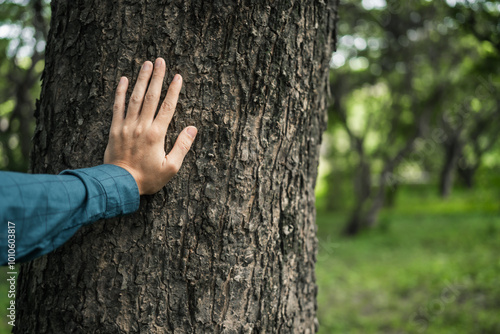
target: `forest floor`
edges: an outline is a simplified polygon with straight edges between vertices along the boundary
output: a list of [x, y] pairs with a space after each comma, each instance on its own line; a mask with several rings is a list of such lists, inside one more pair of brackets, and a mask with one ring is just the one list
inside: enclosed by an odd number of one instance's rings
[[379, 227], [354, 238], [342, 238], [338, 234], [346, 220], [346, 215], [341, 213], [317, 213], [319, 248], [317, 268], [319, 333], [363, 334], [378, 333], [391, 334], [408, 333], [451, 334], [500, 333], [500, 176], [490, 175], [478, 190], [455, 189], [451, 197], [445, 201], [438, 198], [436, 187], [422, 186], [403, 187], [398, 191], [397, 205], [392, 209], [386, 209], [381, 213]]

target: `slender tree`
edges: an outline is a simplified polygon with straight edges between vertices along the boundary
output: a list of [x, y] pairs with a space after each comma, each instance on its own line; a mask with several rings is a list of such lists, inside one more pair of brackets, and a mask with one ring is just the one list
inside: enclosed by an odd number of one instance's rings
[[330, 59], [335, 42], [336, 1], [253, 0], [213, 1], [179, 0], [175, 1], [127, 1], [53, 0], [50, 32], [48, 37], [41, 100], [37, 107], [37, 125], [32, 153], [32, 170], [36, 173], [57, 173], [64, 169], [86, 167], [101, 163], [108, 136], [114, 90], [120, 75], [126, 75], [134, 81], [142, 63], [160, 56], [166, 59], [168, 83], [176, 72], [184, 77], [184, 86], [166, 142], [168, 150], [180, 130], [191, 123], [199, 129], [197, 139], [180, 172], [159, 194], [142, 198], [140, 210], [133, 215], [95, 223], [81, 230], [65, 245], [49, 255], [22, 266], [19, 285], [16, 333], [311, 333], [317, 330], [314, 264], [317, 250], [314, 191], [321, 135], [326, 125], [326, 96]]
[[[352, 179], [353, 201], [343, 232], [347, 235], [355, 235], [364, 230], [377, 226], [379, 213], [387, 202], [388, 194], [393, 194], [402, 178], [399, 174], [399, 168], [408, 162], [417, 142], [428, 134], [432, 115], [437, 113], [437, 109], [444, 92], [444, 83], [437, 83], [423, 89], [417, 85], [421, 76], [416, 55], [420, 55], [419, 59], [427, 61], [433, 67], [439, 67], [432, 60], [438, 43], [425, 40], [410, 43], [406, 36], [408, 32], [418, 28], [423, 30], [424, 22], [420, 19], [409, 20], [411, 14], [415, 15], [419, 10], [426, 17], [434, 17], [434, 8], [416, 3], [410, 3], [397, 9], [391, 6], [395, 3], [390, 3], [382, 10], [367, 11], [360, 1], [346, 3], [342, 8], [347, 20], [355, 22], [355, 27], [344, 24], [341, 30], [344, 35], [339, 54], [344, 54], [354, 63], [360, 60], [368, 62], [364, 68], [352, 69], [351, 63], [339, 66], [331, 83], [332, 101], [330, 111], [331, 119], [341, 125], [333, 130], [349, 139], [349, 150], [333, 156], [332, 165], [348, 166], [345, 175]], [[364, 104], [362, 110], [353, 108], [353, 93], [357, 98], [357, 105]]]

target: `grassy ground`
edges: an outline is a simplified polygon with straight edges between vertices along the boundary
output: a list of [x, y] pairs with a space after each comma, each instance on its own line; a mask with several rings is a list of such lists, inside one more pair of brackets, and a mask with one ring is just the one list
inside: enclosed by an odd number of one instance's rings
[[340, 238], [338, 232], [347, 218], [342, 214], [318, 214], [318, 222], [320, 246], [317, 265], [318, 295], [318, 316], [320, 324], [320, 333], [364, 334], [375, 333], [422, 333], [443, 334], [500, 333], [500, 187], [497, 179], [478, 191], [456, 190], [450, 199], [443, 201], [435, 196], [435, 188], [425, 187], [407, 187], [400, 190], [396, 208], [382, 211], [379, 228], [352, 239]]

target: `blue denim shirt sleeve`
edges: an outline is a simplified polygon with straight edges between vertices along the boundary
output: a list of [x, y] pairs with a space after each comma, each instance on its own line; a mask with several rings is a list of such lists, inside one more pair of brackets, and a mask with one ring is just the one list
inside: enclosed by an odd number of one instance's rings
[[0, 172], [0, 265], [8, 265], [8, 260], [9, 242], [9, 235], [14, 231], [15, 249], [15, 263], [27, 261], [50, 252], [63, 244], [82, 226], [103, 218], [109, 218], [134, 212], [138, 209], [140, 197], [137, 185], [131, 174], [121, 167], [106, 164], [90, 168], [63, 171], [58, 175], [34, 174], [26, 174], [11, 172]]

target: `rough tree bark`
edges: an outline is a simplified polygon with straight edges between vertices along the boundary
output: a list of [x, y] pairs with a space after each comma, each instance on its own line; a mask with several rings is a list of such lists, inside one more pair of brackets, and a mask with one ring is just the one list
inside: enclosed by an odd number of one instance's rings
[[336, 1], [251, 0], [216, 1], [129, 1], [53, 0], [51, 29], [49, 34], [41, 100], [37, 108], [37, 127], [32, 154], [32, 172], [56, 173], [66, 168], [78, 168], [100, 164], [107, 140], [114, 89], [121, 74], [135, 79], [141, 64], [158, 56], [165, 57], [169, 83], [176, 72], [184, 77], [184, 88], [166, 141], [168, 150], [180, 130], [191, 123], [199, 128], [199, 134], [179, 174], [158, 195], [142, 197], [140, 210], [134, 215], [96, 223], [81, 230], [65, 245], [53, 253], [22, 266], [19, 283], [17, 333], [313, 333], [317, 327], [314, 265], [317, 247], [314, 192], [321, 135], [325, 128], [326, 100], [330, 56], [335, 42]]

